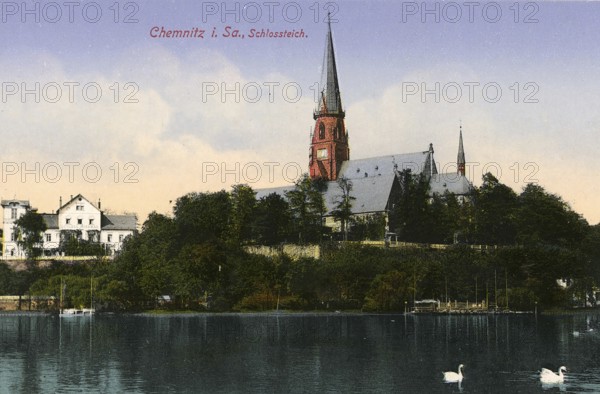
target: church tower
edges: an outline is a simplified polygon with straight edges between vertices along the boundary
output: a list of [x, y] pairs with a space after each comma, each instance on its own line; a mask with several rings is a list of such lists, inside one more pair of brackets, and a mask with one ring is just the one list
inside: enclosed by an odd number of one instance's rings
[[349, 152], [348, 135], [344, 124], [345, 113], [342, 108], [332, 36], [331, 25], [329, 20], [326, 41], [326, 45], [323, 63], [321, 84], [322, 88], [319, 94], [319, 101], [313, 116], [315, 122], [309, 154], [309, 174], [312, 179], [321, 178], [332, 181], [336, 180], [343, 162], [349, 160]]
[[465, 176], [465, 167], [466, 163], [463, 145], [462, 128], [462, 123], [460, 126], [459, 145], [457, 159], [457, 173], [460, 175]]

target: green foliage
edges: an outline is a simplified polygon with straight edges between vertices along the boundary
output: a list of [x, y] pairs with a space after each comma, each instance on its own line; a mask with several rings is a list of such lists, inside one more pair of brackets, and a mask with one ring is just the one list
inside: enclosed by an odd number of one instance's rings
[[402, 311], [405, 306], [405, 302], [408, 302], [412, 297], [412, 278], [405, 272], [393, 270], [376, 276], [372, 283], [365, 302], [365, 310], [374, 311]]
[[256, 203], [256, 193], [247, 185], [233, 185], [231, 193], [231, 212], [230, 216], [228, 241], [235, 245], [248, 242], [252, 236], [252, 224], [254, 220]]
[[391, 227], [396, 233], [401, 240], [412, 242], [428, 242], [430, 239], [430, 229], [432, 228], [431, 217], [429, 213], [430, 207], [428, 202], [429, 188], [429, 179], [423, 174], [414, 176], [408, 168], [400, 173], [400, 187], [401, 191], [391, 214]]
[[220, 239], [225, 239], [229, 228], [228, 224], [230, 220], [231, 210], [231, 203], [230, 194], [223, 190], [215, 193], [190, 193], [177, 199], [174, 209], [176, 230], [176, 239], [179, 246], [201, 242], [208, 242]]
[[67, 256], [104, 256], [106, 252], [102, 245], [96, 241], [81, 239], [81, 232], [77, 230], [62, 230], [60, 236], [59, 251], [63, 253]]
[[294, 189], [286, 193], [293, 219], [293, 230], [297, 237], [299, 243], [303, 243], [320, 241], [322, 237], [322, 224], [326, 209], [322, 192], [326, 189], [326, 182], [319, 179], [313, 180], [305, 173], [296, 183]]
[[290, 208], [288, 202], [282, 197], [275, 192], [263, 197], [257, 202], [253, 228], [254, 228], [254, 237], [257, 243], [263, 245], [277, 245], [285, 241], [289, 237], [291, 223]]
[[[200, 310], [269, 310], [278, 307], [308, 310], [345, 308], [378, 311], [403, 311], [405, 303], [412, 308], [414, 300], [429, 299], [481, 303], [484, 299], [493, 307], [530, 310], [537, 304], [541, 307], [584, 305], [595, 300], [587, 299], [600, 282], [600, 225], [590, 226], [560, 198], [535, 185], [527, 185], [519, 195], [487, 173], [472, 203], [464, 203], [452, 194], [428, 196], [428, 179], [405, 172], [396, 186], [399, 191], [389, 218], [390, 228], [396, 230], [400, 240], [424, 243], [451, 243], [456, 240], [463, 242], [445, 249], [368, 247], [345, 242], [321, 243], [321, 259], [304, 258], [294, 261], [281, 253], [267, 256], [246, 253], [241, 246], [251, 242], [276, 246], [290, 238], [303, 243], [320, 241], [324, 230], [322, 225], [325, 212], [323, 193], [326, 183], [304, 175], [287, 195], [287, 200], [273, 193], [256, 201], [254, 192], [248, 185], [235, 185], [231, 192], [191, 193], [177, 199], [172, 217], [153, 212], [144, 223], [142, 232], [126, 240], [120, 254], [112, 261], [97, 260], [79, 265], [55, 264], [48, 268], [17, 272], [0, 265], [0, 293], [59, 295], [61, 276], [67, 284], [67, 302], [72, 306], [88, 305], [90, 278], [94, 278], [96, 304], [114, 310], [138, 310], [158, 307], [158, 296], [170, 295], [174, 301], [171, 307]], [[383, 239], [387, 217], [381, 213], [360, 217], [350, 217], [352, 184], [343, 180], [339, 182], [341, 191], [335, 215], [338, 220], [353, 223], [348, 234], [354, 239]], [[64, 238], [61, 248], [77, 252], [82, 246], [79, 233]], [[497, 247], [480, 250], [469, 247], [466, 242], [488, 243]], [[563, 278], [570, 284], [565, 290], [556, 280]]]
[[21, 248], [23, 248], [28, 259], [34, 259], [42, 254], [41, 244], [43, 240], [43, 234], [47, 227], [43, 217], [35, 211], [29, 211], [14, 222], [19, 232], [18, 243]]
[[348, 225], [352, 215], [352, 201], [356, 199], [355, 197], [351, 195], [352, 187], [352, 183], [348, 179], [341, 177], [337, 181], [340, 191], [340, 193], [337, 197], [335, 209], [331, 213], [336, 220], [341, 222], [341, 228], [344, 235], [344, 240], [348, 240]]
[[352, 218], [351, 233], [351, 239], [356, 240], [381, 240], [385, 237], [386, 222], [386, 218], [384, 214], [379, 212], [363, 216]]

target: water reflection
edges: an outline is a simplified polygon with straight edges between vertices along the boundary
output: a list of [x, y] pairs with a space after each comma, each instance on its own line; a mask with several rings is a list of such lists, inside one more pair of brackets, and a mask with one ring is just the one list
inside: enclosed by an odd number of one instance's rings
[[[445, 316], [322, 314], [224, 314], [218, 315], [145, 316], [96, 316], [92, 318], [62, 319], [50, 316], [0, 316], [0, 384], [10, 392], [66, 392], [70, 391], [133, 392], [350, 392], [528, 392], [543, 391], [600, 392], [600, 330], [588, 330], [597, 328], [598, 317], [594, 315], [551, 317], [492, 315], [464, 316]], [[569, 370], [563, 385], [545, 387], [539, 381], [539, 369], [544, 366], [555, 370], [565, 364]], [[460, 363], [465, 364], [463, 383], [443, 384], [441, 371], [454, 370]]]

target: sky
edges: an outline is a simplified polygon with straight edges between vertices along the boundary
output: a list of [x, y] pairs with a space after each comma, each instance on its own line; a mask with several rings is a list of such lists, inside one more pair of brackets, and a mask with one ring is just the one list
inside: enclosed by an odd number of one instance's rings
[[[439, 171], [455, 172], [459, 130], [462, 124], [468, 176], [477, 187], [488, 170], [518, 193], [528, 182], [535, 182], [563, 199], [592, 225], [600, 222], [600, 193], [597, 176], [600, 109], [600, 2], [554, 2], [270, 1], [211, 2], [191, 1], [113, 1], [33, 2], [0, 1], [0, 128], [2, 135], [0, 162], [0, 197], [26, 199], [42, 213], [57, 210], [60, 200], [80, 193], [112, 213], [136, 212], [141, 224], [152, 210], [169, 215], [176, 199], [186, 193], [227, 190], [235, 183], [246, 183], [255, 188], [280, 186], [293, 182], [307, 167], [316, 91], [320, 83], [328, 15], [331, 19], [338, 72], [352, 159], [427, 150], [432, 142]], [[292, 37], [250, 37], [266, 30]], [[173, 37], [176, 30], [188, 30], [190, 37]]]

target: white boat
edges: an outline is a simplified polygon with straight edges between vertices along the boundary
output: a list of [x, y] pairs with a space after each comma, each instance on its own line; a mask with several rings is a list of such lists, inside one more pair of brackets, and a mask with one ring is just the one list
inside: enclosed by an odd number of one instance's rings
[[67, 308], [69, 309], [65, 309], [61, 310], [60, 315], [62, 317], [71, 317], [86, 316], [90, 316], [94, 314], [96, 309], [92, 308], [83, 308], [79, 309], [75, 308]]

